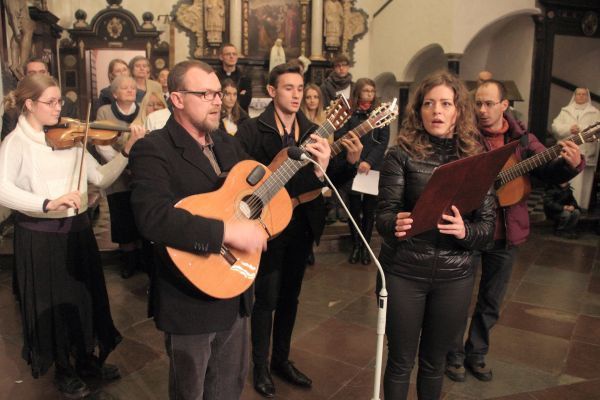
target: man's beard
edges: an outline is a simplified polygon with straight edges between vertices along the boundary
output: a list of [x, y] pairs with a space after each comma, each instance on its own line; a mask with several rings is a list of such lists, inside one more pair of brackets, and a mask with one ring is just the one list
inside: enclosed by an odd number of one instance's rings
[[219, 126], [219, 121], [218, 121], [214, 124], [209, 123], [207, 120], [205, 120], [194, 124], [196, 128], [198, 131], [210, 134], [218, 130]]

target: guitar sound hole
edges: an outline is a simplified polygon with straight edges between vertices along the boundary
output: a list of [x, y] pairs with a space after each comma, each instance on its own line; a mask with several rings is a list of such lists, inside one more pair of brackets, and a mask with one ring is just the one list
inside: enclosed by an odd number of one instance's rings
[[263, 204], [261, 200], [253, 194], [244, 197], [240, 203], [240, 210], [243, 216], [247, 218], [253, 220], [259, 218], [262, 212], [263, 208]]

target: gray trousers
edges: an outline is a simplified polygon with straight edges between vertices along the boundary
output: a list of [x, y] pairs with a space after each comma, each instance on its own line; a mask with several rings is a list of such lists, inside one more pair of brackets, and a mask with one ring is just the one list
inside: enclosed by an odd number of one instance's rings
[[170, 360], [169, 383], [169, 400], [232, 400], [240, 398], [248, 372], [249, 352], [249, 338], [248, 317], [238, 318], [230, 330], [205, 334], [189, 335], [165, 334], [165, 345]]

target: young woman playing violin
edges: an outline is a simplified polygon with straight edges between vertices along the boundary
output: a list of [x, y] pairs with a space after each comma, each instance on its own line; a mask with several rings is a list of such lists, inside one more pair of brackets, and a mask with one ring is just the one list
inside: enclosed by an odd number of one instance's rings
[[[90, 392], [82, 378], [89, 377], [112, 379], [119, 378], [119, 369], [103, 362], [120, 341], [121, 337], [112, 320], [98, 248], [87, 213], [87, 180], [102, 188], [111, 184], [121, 173], [127, 164], [127, 158], [120, 154], [102, 167], [80, 145], [64, 150], [53, 150], [46, 145], [44, 126], [56, 125], [61, 109], [61, 93], [56, 81], [50, 76], [37, 75], [24, 78], [5, 100], [5, 108], [17, 108], [21, 114], [16, 128], [0, 145], [0, 204], [16, 211], [14, 254], [23, 337], [23, 357], [31, 366], [32, 375], [37, 378], [55, 365], [55, 383], [60, 391], [69, 398], [81, 398]], [[124, 147], [126, 154], [140, 135], [132, 135]]]
[[[141, 237], [136, 226], [130, 202], [131, 193], [130, 186], [130, 172], [126, 169], [121, 175], [106, 191], [110, 215], [112, 241], [119, 244], [124, 260], [121, 271], [122, 277], [126, 279], [132, 276], [136, 269], [142, 269]], [[125, 125], [129, 125], [129, 129], [137, 134], [143, 135], [144, 129], [142, 125], [135, 122], [141, 109], [136, 103], [136, 82], [133, 78], [125, 76], [118, 76], [111, 83], [111, 90], [115, 100], [112, 104], [100, 107], [97, 114], [97, 120], [121, 122]], [[113, 145], [97, 145], [96, 149], [104, 161], [109, 162], [122, 151], [128, 135], [122, 135]]]

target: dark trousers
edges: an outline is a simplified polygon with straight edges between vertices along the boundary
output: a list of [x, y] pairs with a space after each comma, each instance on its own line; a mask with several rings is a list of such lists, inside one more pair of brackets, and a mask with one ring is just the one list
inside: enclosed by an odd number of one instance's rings
[[407, 398], [410, 377], [418, 347], [418, 360], [417, 391], [419, 400], [438, 400], [441, 394], [446, 355], [456, 334], [467, 315], [474, 281], [473, 276], [458, 280], [438, 282], [414, 281], [386, 273], [387, 287], [389, 293], [386, 332], [388, 343], [388, 359], [384, 377], [384, 389], [385, 399], [402, 400]]
[[[349, 195], [349, 209], [353, 218], [354, 218], [361, 230], [367, 242], [370, 242], [374, 223], [375, 210], [377, 202], [377, 196], [374, 196], [357, 192], [351, 191]], [[351, 232], [354, 245], [359, 245], [362, 243], [351, 222], [349, 220], [348, 224]]]
[[505, 241], [496, 241], [493, 249], [481, 252], [481, 261], [482, 271], [476, 306], [472, 318], [466, 343], [463, 348], [463, 338], [467, 323], [467, 318], [463, 322], [463, 327], [456, 337], [453, 349], [448, 355], [448, 364], [461, 365], [466, 361], [470, 364], [483, 363], [489, 350], [490, 338], [490, 331], [499, 319], [500, 310], [508, 285], [517, 251], [517, 247], [513, 246], [506, 248]]
[[272, 365], [288, 360], [292, 333], [296, 318], [299, 297], [307, 259], [313, 243], [313, 237], [306, 217], [294, 217], [286, 229], [276, 238], [268, 242], [268, 250], [262, 254], [259, 271], [255, 283], [255, 301], [252, 313], [251, 322], [252, 354], [254, 364], [264, 366], [268, 364], [268, 359], [271, 335], [273, 336]]
[[169, 383], [169, 400], [231, 400], [240, 398], [248, 371], [248, 358], [249, 354], [248, 337], [248, 317], [238, 317], [231, 329], [224, 331], [211, 333], [190, 335], [165, 334], [165, 345], [170, 360]]

